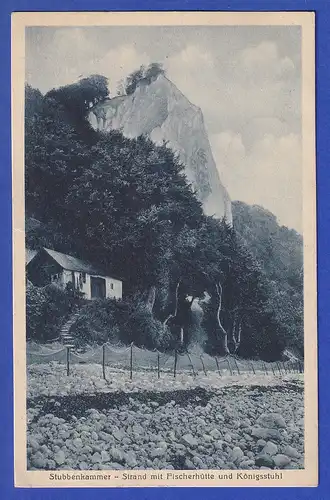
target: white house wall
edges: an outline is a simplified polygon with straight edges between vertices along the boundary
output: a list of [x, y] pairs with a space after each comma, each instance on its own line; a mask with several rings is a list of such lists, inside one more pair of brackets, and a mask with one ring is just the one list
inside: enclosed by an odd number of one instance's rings
[[[92, 275], [93, 277], [97, 277], [102, 278], [106, 280], [106, 298], [122, 299], [122, 282], [114, 278], [101, 276], [102, 275]], [[88, 300], [92, 299], [91, 294], [91, 276], [86, 272], [86, 281], [84, 284], [80, 278], [80, 272], [74, 271], [75, 284], [75, 288], [80, 289], [80, 291], [84, 293], [84, 297]], [[62, 285], [65, 290], [67, 283], [72, 282], [72, 272], [67, 270], [63, 270], [62, 277]], [[81, 287], [78, 288], [79, 283], [81, 283]]]
[[62, 281], [64, 290], [66, 287], [67, 283], [72, 282], [72, 273], [71, 271], [63, 270], [62, 277], [63, 275], [63, 279]]
[[112, 298], [121, 299], [122, 297], [122, 282], [119, 280], [110, 277], [106, 277], [106, 297], [108, 298]]

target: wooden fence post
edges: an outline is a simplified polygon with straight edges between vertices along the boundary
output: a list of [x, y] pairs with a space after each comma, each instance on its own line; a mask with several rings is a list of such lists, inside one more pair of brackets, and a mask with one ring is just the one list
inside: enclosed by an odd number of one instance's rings
[[130, 348], [130, 378], [132, 381], [133, 375], [133, 343], [132, 341]]
[[160, 377], [160, 354], [161, 353], [157, 352], [157, 370], [158, 380]]
[[264, 370], [266, 374], [267, 376], [268, 374], [268, 372], [264, 361], [263, 363]]
[[233, 375], [232, 369], [229, 361], [229, 360], [228, 356], [226, 359], [227, 361], [231, 376]]
[[70, 347], [67, 347], [67, 360], [66, 358], [67, 364], [67, 376], [71, 375], [70, 374]]
[[203, 359], [202, 355], [200, 355], [200, 357], [203, 369], [205, 376], [207, 376], [207, 374]]
[[276, 364], [278, 368], [278, 370], [281, 376], [282, 376], [282, 372], [279, 362], [276, 362]]
[[286, 368], [285, 363], [286, 362], [282, 361], [282, 364], [283, 370], [286, 374], [287, 373], [287, 369]]
[[196, 375], [192, 361], [189, 353], [187, 351], [186, 353], [192, 368], [193, 376], [196, 377]]
[[234, 359], [235, 364], [238, 374], [239, 375], [240, 375], [240, 371], [239, 368], [236, 358], [234, 356], [233, 360]]
[[215, 355], [215, 359], [218, 371], [220, 378], [222, 375], [221, 374], [221, 370], [220, 369], [218, 360], [216, 356]]
[[174, 374], [174, 378], [176, 378], [177, 362], [177, 351], [175, 348], [174, 357], [174, 371], [173, 376]]
[[102, 365], [103, 379], [106, 380], [105, 367], [105, 344], [103, 344], [102, 347]]
[[271, 368], [274, 376], [276, 376], [275, 369], [274, 371], [273, 363], [271, 363]]
[[250, 364], [252, 368], [253, 372], [254, 376], [255, 375], [255, 371], [254, 366], [252, 361], [251, 360]]

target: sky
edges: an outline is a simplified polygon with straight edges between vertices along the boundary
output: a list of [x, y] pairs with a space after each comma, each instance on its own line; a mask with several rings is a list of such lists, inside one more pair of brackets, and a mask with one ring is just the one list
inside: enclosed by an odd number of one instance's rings
[[213, 153], [222, 182], [226, 187], [232, 200], [238, 200], [262, 206], [277, 215], [279, 223], [302, 232], [302, 166], [301, 133], [301, 39], [300, 27], [295, 26], [227, 26], [113, 27], [30, 27], [26, 29], [26, 81], [44, 93], [53, 88], [76, 81], [79, 77], [97, 73], [109, 78], [110, 94], [115, 94], [119, 82], [142, 64], [158, 62], [163, 64], [168, 78], [183, 92], [190, 101], [201, 108]]

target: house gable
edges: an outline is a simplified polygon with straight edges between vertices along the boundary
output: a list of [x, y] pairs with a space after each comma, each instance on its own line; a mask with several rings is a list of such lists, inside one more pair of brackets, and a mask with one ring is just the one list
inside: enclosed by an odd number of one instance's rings
[[58, 275], [60, 278], [63, 268], [51, 256], [42, 250], [35, 254], [35, 255], [26, 266], [27, 276], [28, 280], [32, 282], [35, 286], [45, 286], [52, 283], [52, 277]]

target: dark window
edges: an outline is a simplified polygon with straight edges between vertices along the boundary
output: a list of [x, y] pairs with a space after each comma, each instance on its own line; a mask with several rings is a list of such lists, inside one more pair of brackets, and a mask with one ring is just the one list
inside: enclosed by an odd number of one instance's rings
[[112, 282], [110, 285], [110, 289], [113, 290], [114, 288], [114, 286]]
[[82, 279], [83, 283], [86, 283], [86, 272], [82, 272]]

